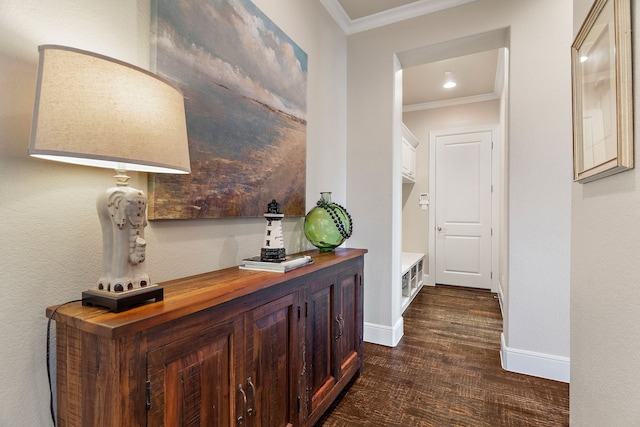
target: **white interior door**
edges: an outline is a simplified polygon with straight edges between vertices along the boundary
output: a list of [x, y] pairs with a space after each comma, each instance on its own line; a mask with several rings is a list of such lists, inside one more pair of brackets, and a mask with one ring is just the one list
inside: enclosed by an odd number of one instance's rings
[[435, 142], [435, 231], [436, 247], [435, 283], [491, 289], [492, 241], [492, 208], [491, 195], [492, 173], [491, 169], [492, 159], [492, 131], [472, 132], [436, 136]]

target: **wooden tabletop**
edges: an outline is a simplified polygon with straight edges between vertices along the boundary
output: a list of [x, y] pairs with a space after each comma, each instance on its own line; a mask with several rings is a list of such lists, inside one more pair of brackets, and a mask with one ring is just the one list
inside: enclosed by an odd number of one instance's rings
[[[84, 331], [108, 338], [114, 338], [134, 333], [152, 326], [173, 320], [196, 312], [279, 284], [313, 272], [364, 255], [368, 251], [364, 249], [338, 248], [332, 252], [307, 251], [300, 254], [312, 256], [315, 263], [283, 273], [246, 270], [241, 270], [237, 266], [164, 282], [157, 284], [164, 288], [164, 300], [143, 305], [118, 313], [114, 313], [100, 307], [84, 306], [79, 302], [64, 305], [55, 312], [53, 318], [56, 322], [63, 323]], [[49, 318], [57, 306], [47, 307], [46, 314]]]

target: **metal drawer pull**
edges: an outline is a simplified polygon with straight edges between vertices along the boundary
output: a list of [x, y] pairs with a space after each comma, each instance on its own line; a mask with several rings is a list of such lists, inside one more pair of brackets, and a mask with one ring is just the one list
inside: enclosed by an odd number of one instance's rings
[[[247, 382], [251, 390], [252, 394], [252, 405], [255, 406], [256, 402], [256, 390], [251, 378], [250, 376], [247, 380]], [[256, 412], [251, 406], [247, 410], [247, 414], [250, 418], [250, 416], [255, 416]]]
[[335, 320], [338, 326], [338, 334], [335, 338], [335, 340], [337, 340], [343, 335], [344, 329], [344, 320], [341, 314], [339, 314], [336, 318]]
[[237, 418], [237, 424], [241, 424], [244, 422], [246, 413], [247, 413], [247, 397], [245, 392], [242, 388], [242, 384], [238, 384], [238, 392], [242, 394], [243, 402], [243, 414]]

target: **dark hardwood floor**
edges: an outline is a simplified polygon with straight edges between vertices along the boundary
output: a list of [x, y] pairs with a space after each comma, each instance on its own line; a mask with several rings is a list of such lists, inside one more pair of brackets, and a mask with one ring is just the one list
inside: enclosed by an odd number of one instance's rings
[[501, 367], [499, 351], [502, 322], [498, 301], [494, 294], [486, 291], [444, 286], [424, 287], [404, 314], [404, 336], [397, 347], [392, 348], [366, 343], [364, 371], [316, 425], [325, 427], [342, 426], [435, 426], [439, 427], [460, 426], [518, 426], [553, 427], [569, 425], [569, 384], [504, 371]]

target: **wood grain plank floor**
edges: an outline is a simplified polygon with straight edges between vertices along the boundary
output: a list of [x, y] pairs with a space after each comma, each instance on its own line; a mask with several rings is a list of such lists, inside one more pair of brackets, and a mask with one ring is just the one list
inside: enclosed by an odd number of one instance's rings
[[357, 378], [328, 412], [317, 422], [316, 427], [397, 426], [475, 426], [559, 427], [569, 425], [569, 384], [504, 371], [501, 367], [499, 350], [502, 321], [498, 301], [494, 294], [486, 291], [446, 286], [424, 287], [404, 314], [404, 337], [395, 349], [365, 342], [365, 362], [363, 375]]

